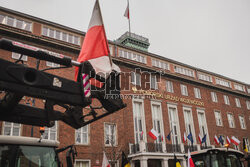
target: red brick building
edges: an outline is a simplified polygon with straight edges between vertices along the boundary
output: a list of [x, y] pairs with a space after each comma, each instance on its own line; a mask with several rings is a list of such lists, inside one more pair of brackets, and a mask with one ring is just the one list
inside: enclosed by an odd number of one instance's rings
[[[181, 161], [182, 165], [186, 166], [185, 157], [188, 148], [193, 151], [211, 147], [221, 147], [214, 142], [214, 135], [224, 138], [234, 136], [242, 142], [244, 138], [250, 151], [250, 85], [207, 71], [200, 69], [148, 52], [149, 39], [134, 34], [130, 36], [126, 33], [114, 42], [108, 42], [113, 60], [121, 69], [121, 95], [128, 107], [91, 124], [76, 130], [58, 120], [53, 128], [46, 128], [44, 138], [60, 141], [60, 147], [72, 144], [76, 145], [78, 153], [76, 160], [76, 166], [101, 166], [104, 151], [106, 152], [108, 159], [112, 160], [117, 166], [121, 165], [121, 152], [124, 151], [130, 159], [132, 166], [171, 166], [175, 154]], [[76, 60], [78, 56], [85, 33], [45, 20], [7, 9], [0, 7], [0, 37], [24, 43], [28, 45], [69, 56]], [[0, 122], [0, 134], [4, 135], [33, 136], [39, 137], [39, 128], [6, 122]], [[74, 68], [48, 71], [52, 73], [73, 80]], [[6, 59], [12, 62], [19, 58], [19, 54], [0, 50], [1, 58]], [[36, 59], [23, 55], [23, 62], [29, 66], [36, 67]], [[43, 106], [43, 100], [24, 98], [23, 103]], [[49, 62], [41, 61], [39, 69], [58, 66], [59, 65]], [[155, 142], [147, 133], [153, 128], [158, 132], [159, 136]], [[185, 131], [187, 135], [192, 134], [193, 143], [189, 140], [184, 144], [182, 140]], [[229, 146], [242, 151], [242, 144], [237, 147], [232, 144]], [[199, 135], [206, 140], [201, 145], [198, 139]]]

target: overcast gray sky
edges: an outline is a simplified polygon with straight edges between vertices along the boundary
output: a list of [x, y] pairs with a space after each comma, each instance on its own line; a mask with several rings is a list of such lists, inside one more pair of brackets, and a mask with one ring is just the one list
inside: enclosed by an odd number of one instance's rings
[[[153, 0], [130, 0], [131, 31], [135, 33], [149, 38], [150, 43], [149, 52], [157, 54], [189, 65], [222, 75], [245, 83], [250, 84], [250, 0]], [[95, 0], [1, 0], [0, 5], [5, 7], [67, 26], [82, 31], [86, 32], [90, 19]], [[109, 40], [115, 40], [126, 31], [128, 31], [128, 20], [123, 16], [127, 5], [127, 0], [99, 0], [100, 4], [107, 36]]]

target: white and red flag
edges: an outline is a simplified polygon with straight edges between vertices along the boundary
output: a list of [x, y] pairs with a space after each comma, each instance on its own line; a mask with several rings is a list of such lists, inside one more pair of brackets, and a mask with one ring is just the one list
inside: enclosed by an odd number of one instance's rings
[[200, 143], [201, 145], [202, 143], [202, 138], [200, 134], [198, 135], [198, 139]]
[[103, 156], [102, 167], [111, 167], [106, 156], [105, 152], [103, 152]]
[[127, 7], [125, 11], [124, 16], [128, 18], [129, 19], [130, 19], [129, 8], [129, 4], [128, 2]]
[[229, 137], [227, 135], [226, 140], [228, 145], [229, 144], [230, 146], [231, 142], [231, 141]]
[[191, 157], [191, 155], [189, 149], [188, 150], [188, 167], [195, 167], [194, 163]]
[[240, 144], [240, 140], [238, 139], [234, 136], [231, 137], [231, 142], [236, 145], [239, 145]]
[[154, 130], [154, 129], [150, 129], [152, 130], [148, 133], [150, 137], [154, 140], [156, 140], [158, 138], [159, 134], [159, 133]]
[[220, 144], [218, 137], [215, 135], [214, 138], [215, 143], [218, 145]]
[[184, 131], [183, 139], [183, 143], [186, 143], [187, 139], [186, 133]]
[[[102, 77], [106, 79], [109, 75], [109, 74], [112, 70], [111, 59], [110, 61], [109, 53], [110, 53], [107, 40], [103, 22], [100, 7], [99, 2], [100, 1], [96, 0], [89, 25], [88, 29], [83, 42], [82, 46], [81, 51], [77, 60], [79, 62], [89, 61], [90, 63], [93, 67], [95, 71], [95, 73]], [[78, 66], [76, 69], [75, 76], [75, 80], [77, 79], [78, 71]]]

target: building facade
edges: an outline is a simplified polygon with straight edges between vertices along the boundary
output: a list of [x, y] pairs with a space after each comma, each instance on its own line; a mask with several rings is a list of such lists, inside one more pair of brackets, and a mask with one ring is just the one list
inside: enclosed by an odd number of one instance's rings
[[[58, 120], [54, 127], [45, 129], [44, 138], [60, 141], [60, 148], [72, 144], [76, 145], [78, 153], [76, 160], [76, 166], [101, 166], [104, 150], [114, 166], [120, 166], [122, 150], [128, 155], [132, 166], [172, 166], [175, 154], [180, 161], [182, 165], [186, 167], [186, 154], [188, 149], [194, 151], [214, 147], [222, 147], [214, 142], [214, 135], [221, 137], [226, 144], [226, 137], [236, 136], [241, 142], [245, 140], [249, 151], [250, 149], [250, 85], [224, 76], [200, 69], [148, 52], [149, 39], [134, 34], [130, 35], [126, 33], [114, 42], [109, 41], [109, 47], [113, 61], [121, 68], [121, 96], [128, 107], [79, 129], [74, 129]], [[62, 54], [77, 59], [85, 33], [68, 27], [1, 7], [0, 12], [0, 38], [5, 38], [52, 52]], [[1, 135], [24, 136], [40, 136], [38, 128], [9, 122], [0, 122], [0, 131]], [[68, 69], [51, 70], [47, 72], [73, 80], [74, 68], [66, 68]], [[17, 53], [0, 50], [1, 58], [14, 62], [22, 56]], [[22, 99], [22, 103], [39, 107], [45, 105], [42, 100], [26, 97]], [[36, 59], [22, 55], [23, 63], [35, 68], [37, 63]], [[41, 61], [38, 68], [42, 69], [61, 66], [52, 62]], [[155, 141], [148, 134], [153, 128], [159, 135]], [[231, 143], [230, 147], [242, 151], [242, 143], [237, 147]], [[187, 141], [183, 142], [184, 132], [188, 137]], [[199, 143], [199, 135], [204, 139], [203, 143]], [[61, 153], [64, 158], [65, 153]]]

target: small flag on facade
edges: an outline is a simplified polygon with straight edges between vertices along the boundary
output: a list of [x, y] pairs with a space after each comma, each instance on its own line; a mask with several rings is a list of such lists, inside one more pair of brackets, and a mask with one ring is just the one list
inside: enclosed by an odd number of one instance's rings
[[152, 130], [148, 133], [150, 137], [154, 140], [156, 140], [157, 139], [159, 135], [158, 132], [157, 133], [154, 129], [150, 129]]
[[122, 167], [131, 167], [131, 166], [128, 159], [125, 154], [126, 153], [122, 152]]
[[129, 3], [127, 3], [127, 7], [125, 11], [124, 16], [128, 18], [129, 19], [130, 19], [129, 8]]
[[202, 139], [202, 143], [205, 143], [206, 141], [206, 134], [205, 134]]
[[186, 132], [184, 132], [183, 139], [183, 143], [186, 143], [187, 139]]
[[191, 131], [190, 133], [187, 137], [191, 142], [193, 145], [193, 137]]
[[198, 135], [198, 139], [200, 143], [201, 145], [202, 143], [202, 138], [200, 134]]
[[239, 145], [240, 144], [240, 140], [238, 139], [234, 136], [231, 137], [231, 142], [236, 145]]
[[167, 138], [170, 142], [171, 138], [171, 135], [172, 129], [167, 136]]
[[226, 141], [228, 142], [226, 143], [230, 145], [231, 143], [231, 141], [229, 137], [227, 135]]
[[111, 167], [106, 156], [105, 152], [103, 152], [103, 156], [102, 167]]
[[191, 157], [191, 155], [189, 149], [188, 150], [188, 167], [195, 167], [194, 163]]
[[174, 157], [175, 167], [181, 167], [180, 162], [177, 158], [175, 154], [174, 153]]
[[219, 141], [223, 147], [224, 144], [224, 141], [222, 136], [219, 137]]
[[219, 144], [220, 143], [218, 138], [215, 134], [214, 139], [215, 142], [218, 146]]
[[245, 140], [247, 140], [243, 138], [243, 149], [245, 152], [249, 152], [248, 151], [247, 145]]

